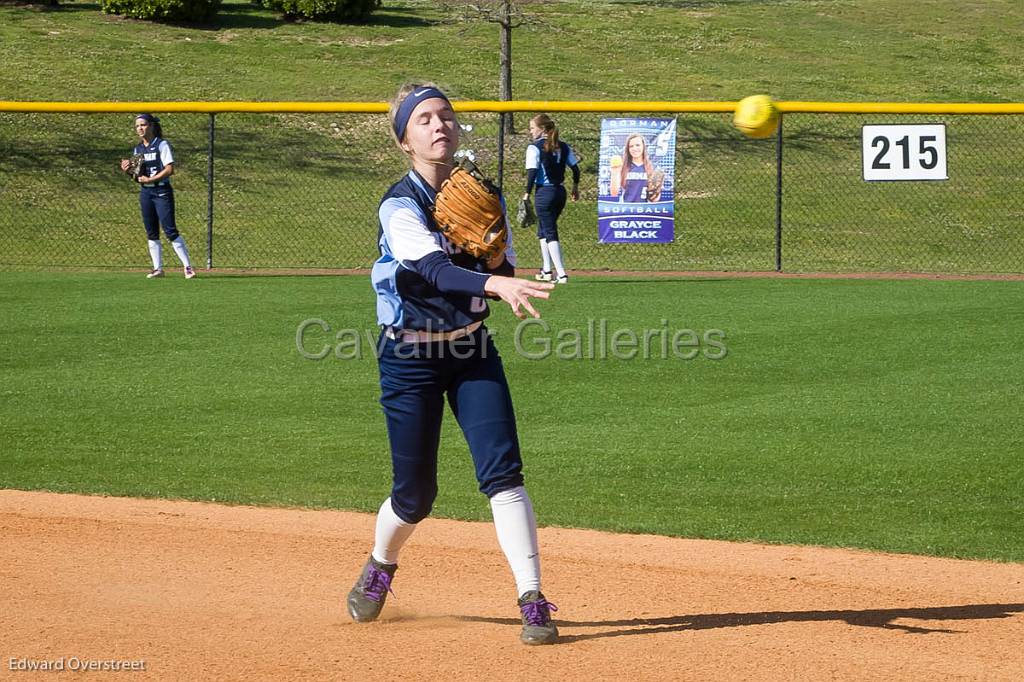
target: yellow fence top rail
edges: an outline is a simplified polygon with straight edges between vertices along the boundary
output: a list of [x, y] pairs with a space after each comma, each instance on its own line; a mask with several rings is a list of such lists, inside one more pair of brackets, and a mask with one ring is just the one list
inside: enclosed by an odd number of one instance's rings
[[[0, 101], [0, 111], [9, 112], [120, 113], [157, 112], [218, 113], [241, 112], [268, 113], [387, 113], [388, 105], [382, 102], [92, 102], [56, 102]], [[732, 113], [738, 102], [652, 101], [542, 101], [524, 100], [502, 101], [467, 101], [453, 101], [456, 112], [588, 112], [627, 113], [631, 112], [696, 113]], [[779, 101], [777, 107], [784, 113], [894, 114], [1024, 114], [1024, 103], [907, 103], [885, 102], [823, 102]]]
[[818, 102], [784, 101], [776, 104], [783, 113], [836, 113], [861, 114], [1024, 114], [1024, 103], [987, 104], [983, 103], [920, 103], [866, 102]]

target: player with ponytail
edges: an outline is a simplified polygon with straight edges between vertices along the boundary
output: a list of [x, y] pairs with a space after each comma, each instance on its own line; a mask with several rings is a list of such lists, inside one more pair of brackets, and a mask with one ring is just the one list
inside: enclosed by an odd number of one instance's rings
[[[134, 117], [134, 127], [141, 141], [133, 150], [133, 155], [141, 155], [142, 162], [136, 180], [141, 186], [139, 198], [142, 217], [147, 236], [152, 269], [146, 277], [155, 278], [164, 276], [160, 230], [161, 225], [183, 267], [186, 279], [191, 279], [197, 276], [191, 264], [187, 245], [176, 228], [174, 192], [169, 179], [176, 169], [170, 144], [164, 139], [160, 119], [147, 112]], [[121, 159], [121, 169], [127, 171], [130, 165], [129, 159]]]
[[536, 198], [535, 203], [538, 222], [537, 234], [541, 248], [542, 268], [535, 278], [540, 281], [554, 281], [560, 284], [567, 284], [568, 278], [562, 256], [557, 222], [566, 204], [567, 194], [564, 185], [565, 169], [568, 165], [572, 172], [573, 181], [570, 195], [573, 201], [578, 200], [580, 171], [577, 158], [571, 147], [559, 139], [558, 128], [548, 114], [538, 114], [530, 120], [529, 129], [533, 142], [527, 147], [526, 160], [527, 179], [523, 200], [528, 201], [532, 190], [536, 187]]

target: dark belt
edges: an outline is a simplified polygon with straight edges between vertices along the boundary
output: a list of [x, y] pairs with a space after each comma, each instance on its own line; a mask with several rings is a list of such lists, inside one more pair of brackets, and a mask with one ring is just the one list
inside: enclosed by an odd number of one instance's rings
[[468, 336], [477, 330], [482, 325], [482, 321], [478, 321], [464, 327], [447, 332], [433, 332], [398, 329], [389, 326], [384, 328], [384, 333], [387, 338], [409, 343], [418, 343], [444, 341], [451, 341]]

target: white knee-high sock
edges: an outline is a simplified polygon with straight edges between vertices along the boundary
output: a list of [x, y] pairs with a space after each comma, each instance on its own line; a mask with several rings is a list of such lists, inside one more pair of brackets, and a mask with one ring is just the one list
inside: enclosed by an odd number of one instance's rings
[[397, 564], [399, 551], [415, 529], [417, 524], [408, 523], [399, 518], [393, 510], [390, 497], [382, 503], [377, 516], [375, 535], [375, 543], [372, 555], [378, 562], [386, 564]]
[[548, 242], [544, 239], [539, 239], [540, 248], [543, 262], [542, 271], [546, 272], [550, 272], [552, 267], [551, 257], [548, 248]]
[[160, 240], [147, 240], [150, 255], [154, 270], [158, 270], [162, 268], [162, 246]]
[[560, 243], [557, 241], [552, 241], [547, 244], [555, 270], [558, 276], [562, 276], [566, 274], [565, 268], [563, 264]]
[[190, 267], [190, 259], [187, 247], [183, 238], [184, 237], [179, 236], [172, 242], [172, 246], [179, 259], [184, 267]]
[[515, 488], [497, 493], [490, 500], [495, 527], [499, 543], [511, 568], [516, 584], [518, 597], [531, 590], [540, 590], [540, 565], [535, 516], [530, 499], [524, 487], [520, 486]]

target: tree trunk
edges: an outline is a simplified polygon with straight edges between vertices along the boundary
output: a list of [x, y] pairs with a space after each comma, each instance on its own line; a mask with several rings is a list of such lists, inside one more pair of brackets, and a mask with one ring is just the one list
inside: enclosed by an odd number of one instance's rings
[[[500, 40], [500, 65], [499, 98], [502, 102], [512, 100], [512, 37], [511, 14], [511, 0], [502, 0], [499, 26], [501, 31]], [[512, 114], [508, 113], [502, 116], [506, 133], [514, 135], [514, 124]]]

